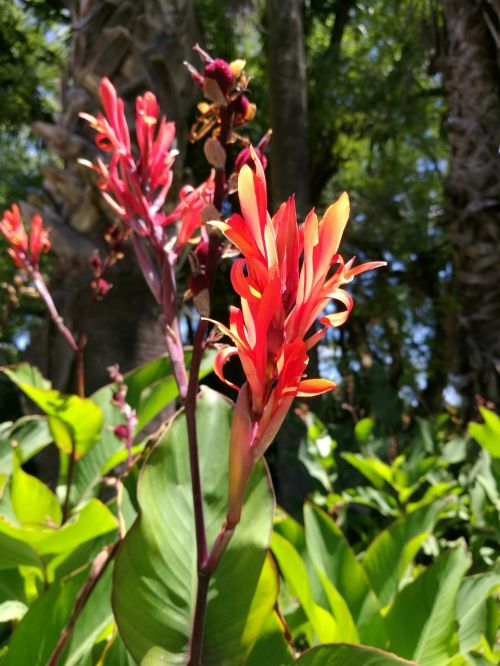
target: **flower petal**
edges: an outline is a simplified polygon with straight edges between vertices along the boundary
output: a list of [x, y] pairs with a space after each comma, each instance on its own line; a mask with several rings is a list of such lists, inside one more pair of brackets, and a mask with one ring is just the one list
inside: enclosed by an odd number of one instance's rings
[[329, 380], [321, 378], [313, 379], [304, 380], [299, 383], [297, 397], [311, 397], [316, 396], [334, 389], [336, 388], [336, 384]]
[[214, 364], [214, 371], [218, 378], [226, 384], [234, 389], [239, 390], [239, 387], [225, 378], [223, 372], [223, 367], [229, 358], [239, 353], [236, 347], [225, 347], [218, 353], [215, 359]]

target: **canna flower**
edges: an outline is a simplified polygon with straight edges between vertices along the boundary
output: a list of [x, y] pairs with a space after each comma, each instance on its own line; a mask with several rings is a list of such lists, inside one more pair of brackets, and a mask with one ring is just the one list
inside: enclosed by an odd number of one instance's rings
[[196, 188], [190, 185], [186, 185], [181, 188], [179, 194], [179, 203], [170, 214], [163, 218], [162, 224], [167, 225], [181, 221], [175, 247], [176, 251], [180, 252], [187, 242], [191, 239], [196, 230], [202, 227], [204, 221], [203, 216], [203, 210], [208, 206], [212, 204], [215, 190], [215, 174], [213, 170], [208, 179]]
[[254, 150], [265, 171], [267, 164], [267, 158], [264, 152], [268, 145], [272, 135], [272, 130], [268, 130], [264, 136], [261, 139], [255, 148], [249, 145], [243, 148], [238, 154], [235, 160], [234, 167], [234, 171], [238, 174], [244, 164], [248, 164], [251, 166], [253, 162], [252, 153], [252, 149]]
[[46, 253], [50, 250], [50, 242], [48, 236], [48, 230], [43, 227], [43, 221], [41, 216], [36, 214], [32, 217], [30, 234], [28, 238], [21, 216], [19, 208], [17, 204], [13, 204], [10, 210], [5, 211], [0, 221], [0, 231], [6, 239], [10, 246], [7, 251], [18, 268], [23, 268], [31, 272], [38, 270], [39, 259], [41, 254]]
[[[215, 322], [234, 344], [220, 350], [213, 367], [220, 379], [238, 389], [224, 378], [223, 365], [231, 356], [238, 355], [247, 378], [238, 395], [232, 428], [230, 456], [228, 525], [235, 525], [239, 520], [245, 487], [252, 467], [270, 445], [296, 396], [310, 397], [332, 390], [336, 385], [328, 379], [307, 379], [308, 352], [325, 334], [328, 329], [345, 323], [353, 306], [353, 299], [342, 287], [362, 272], [385, 265], [385, 262], [372, 262], [353, 267], [354, 258], [346, 263], [337, 251], [349, 214], [349, 199], [345, 193], [327, 209], [321, 221], [311, 210], [302, 226], [298, 227], [293, 197], [282, 205], [272, 219], [268, 214], [266, 183], [262, 165], [253, 148], [251, 152], [252, 163], [243, 165], [239, 173], [238, 191], [242, 215], [234, 214], [225, 222], [213, 222], [245, 257], [234, 261], [231, 271], [231, 282], [241, 301], [241, 308], [231, 307], [229, 327]], [[320, 315], [331, 300], [340, 304], [342, 309], [332, 314]], [[323, 328], [310, 335], [310, 329], [318, 318]]]
[[108, 78], [103, 78], [100, 85], [100, 91], [104, 114], [99, 113], [96, 117], [86, 113], [80, 113], [80, 117], [87, 121], [97, 133], [95, 143], [101, 150], [112, 153], [109, 165], [99, 158], [95, 164], [81, 159], [81, 163], [94, 169], [100, 176], [98, 183], [105, 199], [110, 206], [132, 230], [143, 236], [158, 234], [156, 228], [162, 225], [164, 216], [160, 210], [163, 205], [172, 181], [172, 167], [176, 152], [172, 147], [175, 136], [175, 124], [160, 116], [160, 111], [155, 94], [148, 92], [136, 99], [136, 132], [139, 154], [137, 160], [132, 153], [129, 129], [125, 116], [123, 100], [119, 98], [113, 85]]

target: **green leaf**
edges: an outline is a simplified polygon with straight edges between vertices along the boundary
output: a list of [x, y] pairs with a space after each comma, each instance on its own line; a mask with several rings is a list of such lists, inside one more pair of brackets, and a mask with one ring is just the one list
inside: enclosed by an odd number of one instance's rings
[[37, 599], [16, 628], [13, 633], [9, 644], [8, 663], [12, 666], [28, 665], [33, 666], [46, 666], [59, 637], [70, 616], [77, 593], [88, 573], [88, 569], [51, 585], [48, 590]]
[[365, 417], [356, 422], [354, 429], [354, 433], [357, 441], [361, 444], [363, 444], [367, 442], [373, 430], [375, 423], [373, 419], [369, 417]]
[[[97, 537], [117, 529], [117, 521], [111, 512], [103, 503], [96, 499], [92, 499], [65, 523], [62, 527], [54, 528], [46, 528], [22, 526], [15, 526], [0, 515], [0, 544], [5, 543], [15, 557], [14, 553], [19, 549], [24, 554], [24, 558], [29, 560], [25, 564], [39, 565], [39, 560], [35, 555], [57, 554], [72, 550], [84, 543]], [[17, 546], [19, 542], [23, 542], [24, 550]], [[0, 564], [4, 555], [3, 549], [0, 555]], [[32, 549], [26, 550], [26, 545], [31, 545]], [[20, 561], [16, 564], [24, 563]]]
[[500, 417], [492, 411], [480, 406], [479, 409], [484, 420], [484, 423], [469, 423], [469, 434], [486, 450], [495, 458], [500, 458]]
[[272, 664], [272, 666], [289, 666], [292, 661], [292, 657], [290, 649], [284, 635], [283, 626], [276, 612], [269, 615], [256, 643], [253, 648], [247, 661], [245, 662], [245, 666], [262, 666], [265, 664]]
[[[87, 455], [77, 465], [73, 490], [73, 500], [78, 501], [88, 498], [94, 491], [102, 476], [110, 471], [110, 467], [127, 458], [123, 442], [114, 435], [113, 427], [123, 423], [123, 416], [118, 408], [112, 404], [112, 396], [116, 388], [115, 384], [110, 384], [93, 393], [90, 399], [101, 408], [104, 416], [104, 422], [100, 432], [99, 445], [93, 447]], [[126, 374], [124, 378], [128, 389], [126, 400], [137, 412], [138, 420], [137, 433], [141, 430], [171, 402], [178, 397], [178, 387], [172, 372], [170, 360], [166, 357], [160, 357]], [[208, 350], [204, 355], [200, 369], [199, 378], [206, 376], [212, 369], [215, 352]], [[186, 364], [190, 361], [191, 353], [188, 349], [185, 354]]]
[[28, 474], [20, 467], [19, 463], [15, 461], [15, 470], [12, 478], [10, 496], [12, 508], [17, 519], [22, 526], [43, 527], [53, 527], [60, 526], [62, 522], [62, 511], [57, 497], [45, 484], [35, 477]]
[[463, 575], [470, 565], [469, 558], [463, 547], [457, 547], [438, 560], [399, 593], [386, 618], [390, 642], [390, 648], [403, 657], [414, 659], [423, 666], [441, 666], [458, 652], [457, 647], [455, 609], [457, 594]]
[[329, 516], [312, 504], [307, 503], [304, 508], [304, 513], [307, 549], [311, 559], [319, 570], [321, 570], [346, 602], [361, 639], [372, 645], [383, 646], [385, 642], [385, 633], [377, 599], [370, 586], [368, 577], [342, 533]]
[[21, 418], [4, 430], [0, 435], [0, 473], [6, 473], [10, 475], [13, 471], [12, 458], [12, 449], [16, 448], [16, 454], [20, 461], [24, 463], [41, 450], [52, 442], [53, 438], [49, 430], [46, 417], [36, 416], [26, 416]]
[[38, 368], [27, 363], [20, 363], [16, 365], [0, 368], [0, 371], [4, 372], [16, 385], [23, 384], [31, 386], [35, 388], [44, 389], [51, 389], [52, 387], [51, 382], [43, 377]]
[[75, 666], [81, 663], [82, 659], [91, 655], [94, 644], [104, 629], [112, 623], [113, 617], [111, 606], [111, 594], [112, 566], [109, 565], [99, 580], [87, 601], [74, 627], [68, 646], [65, 651], [65, 659], [60, 661], [66, 666]]
[[136, 666], [136, 662], [132, 658], [128, 652], [119, 634], [117, 632], [110, 647], [105, 646], [105, 653], [102, 660], [98, 662], [98, 666]]
[[385, 487], [385, 483], [394, 486], [392, 468], [377, 458], [368, 457], [360, 454], [342, 453], [342, 457], [354, 467], [370, 481], [376, 488], [380, 490]]
[[[140, 431], [171, 402], [178, 397], [178, 388], [173, 374], [171, 362], [168, 357], [160, 357], [125, 375], [125, 383], [128, 389], [126, 400], [137, 411], [138, 421], [136, 432]], [[213, 363], [217, 350], [208, 350], [203, 354], [199, 375], [199, 380], [213, 371]], [[190, 365], [192, 350], [185, 350], [185, 362], [187, 367]]]
[[271, 541], [271, 548], [280, 570], [290, 589], [291, 593], [297, 597], [319, 641], [324, 642], [330, 639], [335, 635], [337, 627], [334, 619], [331, 614], [315, 602], [309, 581], [306, 566], [292, 544], [279, 534], [274, 531]]
[[42, 388], [38, 371], [24, 363], [20, 365], [2, 369], [4, 373], [43, 411], [47, 414], [49, 427], [56, 444], [63, 452], [70, 454], [74, 443], [77, 458], [84, 456], [95, 443], [103, 422], [103, 416], [99, 407], [90, 400], [73, 395], [66, 395], [50, 388], [44, 379]]
[[349, 609], [346, 602], [333, 584], [319, 568], [318, 573], [324, 588], [330, 607], [331, 612], [337, 624], [337, 629], [334, 636], [329, 640], [335, 640], [335, 642], [341, 642], [360, 643], [358, 632]]
[[443, 504], [437, 502], [433, 502], [414, 511], [398, 519], [378, 535], [368, 548], [363, 559], [363, 566], [368, 576], [373, 589], [384, 606], [388, 604], [397, 590], [399, 584], [406, 570], [432, 529]]
[[28, 606], [22, 602], [12, 600], [0, 603], [0, 623], [3, 623], [13, 621], [17, 621], [21, 620], [28, 610]]
[[492, 571], [485, 573], [465, 578], [460, 586], [457, 598], [457, 618], [459, 625], [458, 633], [461, 653], [464, 654], [477, 647], [482, 635], [487, 634], [488, 610], [486, 602], [491, 593], [500, 585], [500, 573]]
[[[184, 663], [188, 647], [197, 587], [196, 553], [186, 421], [184, 413], [179, 412], [150, 455], [142, 471], [138, 489], [140, 515], [123, 542], [116, 557], [113, 593], [113, 606], [120, 633], [131, 655], [140, 663]], [[277, 573], [266, 563], [266, 552], [272, 527], [273, 497], [264, 465], [259, 463], [250, 477], [241, 522], [209, 586], [203, 661], [207, 665], [240, 663], [250, 651], [275, 603], [278, 591]], [[213, 542], [225, 518], [227, 496], [228, 452], [232, 405], [222, 396], [204, 387], [198, 399], [197, 416], [205, 516], [209, 545]]]
[[124, 450], [124, 443], [116, 437], [113, 431], [114, 426], [123, 423], [123, 417], [119, 409], [111, 403], [114, 390], [114, 385], [107, 385], [91, 395], [91, 400], [100, 408], [103, 415], [103, 422], [100, 433], [98, 445], [93, 447], [81, 461], [76, 465], [72, 496], [73, 503], [77, 503], [87, 499], [92, 495], [96, 486], [100, 481], [110, 458], [118, 452]]
[[414, 662], [410, 662], [400, 658], [395, 655], [377, 649], [361, 646], [342, 643], [336, 644], [319, 646], [311, 649], [302, 654], [294, 663], [303, 666], [402, 666], [419, 666]]
[[26, 543], [8, 534], [3, 533], [2, 529], [6, 521], [0, 515], [0, 570], [7, 569], [23, 565], [29, 566], [42, 567], [43, 563], [35, 550]]

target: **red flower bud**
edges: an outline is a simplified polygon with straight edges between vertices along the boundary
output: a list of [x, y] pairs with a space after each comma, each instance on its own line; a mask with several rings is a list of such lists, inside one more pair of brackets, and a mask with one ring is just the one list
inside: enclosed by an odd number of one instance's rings
[[240, 116], [244, 118], [247, 112], [250, 103], [247, 97], [241, 94], [232, 101], [230, 107], [233, 112], [234, 112], [235, 116]]
[[125, 441], [128, 437], [128, 429], [126, 425], [122, 424], [123, 425], [119, 425], [114, 428], [114, 434], [119, 438]]
[[209, 247], [209, 241], [202, 241], [195, 247], [194, 253], [197, 259], [200, 266], [206, 266], [207, 261], [208, 257]]
[[[254, 162], [251, 155], [250, 147], [246, 147], [240, 151], [235, 160], [234, 169], [237, 174], [245, 164], [246, 164], [253, 168]], [[254, 149], [255, 153], [261, 162], [263, 168], [265, 169], [267, 166], [267, 159], [265, 155], [258, 147]]]
[[204, 75], [206, 78], [210, 78], [216, 81], [224, 94], [228, 93], [233, 85], [234, 81], [234, 77], [229, 64], [224, 59], [216, 59], [206, 65], [204, 71]]

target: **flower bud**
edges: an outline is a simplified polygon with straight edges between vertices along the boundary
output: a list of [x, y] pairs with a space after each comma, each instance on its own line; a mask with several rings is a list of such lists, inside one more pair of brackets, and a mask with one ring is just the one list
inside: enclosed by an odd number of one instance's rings
[[126, 425], [122, 424], [123, 425], [119, 425], [114, 428], [114, 435], [120, 439], [125, 440], [128, 438], [128, 429]]
[[234, 75], [228, 62], [218, 58], [209, 63], [205, 66], [204, 73], [205, 78], [211, 78], [217, 82], [222, 92], [227, 95], [234, 83]]

